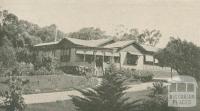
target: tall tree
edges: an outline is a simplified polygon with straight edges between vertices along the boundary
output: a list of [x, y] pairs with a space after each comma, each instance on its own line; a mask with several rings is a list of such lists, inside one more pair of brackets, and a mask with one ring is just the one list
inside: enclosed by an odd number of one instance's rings
[[161, 38], [161, 34], [159, 30], [154, 30], [156, 29], [152, 30], [147, 30], [147, 29], [143, 31], [138, 37], [138, 42], [140, 43], [149, 45], [154, 46], [158, 43], [160, 38]]
[[98, 39], [107, 38], [107, 35], [105, 35], [105, 32], [98, 28], [91, 27], [88, 27], [80, 29], [78, 32], [73, 32], [68, 34], [69, 37], [74, 38], [86, 40], [94, 40]]
[[109, 72], [111, 73], [107, 73], [103, 76], [103, 80], [101, 85], [96, 88], [94, 88], [90, 90], [80, 90], [80, 91], [84, 97], [74, 96], [72, 96], [72, 100], [74, 104], [76, 107], [77, 111], [134, 111], [138, 108], [137, 105], [138, 99], [137, 101], [129, 102], [128, 103], [129, 98], [124, 96], [125, 94], [125, 90], [128, 88], [122, 84], [124, 80], [116, 73]]
[[115, 29], [115, 36], [117, 40], [135, 40], [137, 43], [150, 45], [153, 46], [155, 46], [159, 41], [159, 40], [161, 37], [162, 36], [159, 30], [149, 30], [145, 29], [144, 31], [140, 32], [139, 33], [138, 29], [134, 28], [128, 29], [130, 28], [126, 28], [124, 25], [120, 25], [116, 28], [118, 29]]
[[184, 75], [190, 75], [196, 78], [196, 79], [200, 79], [200, 48], [193, 44], [193, 43], [185, 41], [183, 41], [180, 39], [171, 38], [171, 39], [168, 43], [166, 47], [157, 53], [156, 56], [162, 65], [169, 66], [176, 70], [179, 74]]

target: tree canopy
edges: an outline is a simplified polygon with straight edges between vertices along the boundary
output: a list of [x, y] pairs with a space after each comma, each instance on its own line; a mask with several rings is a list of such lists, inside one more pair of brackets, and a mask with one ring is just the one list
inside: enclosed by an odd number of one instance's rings
[[171, 38], [170, 42], [169, 42], [165, 48], [159, 51], [156, 55], [156, 56], [161, 64], [167, 66], [169, 66], [176, 70], [179, 74], [184, 75], [190, 75], [196, 78], [196, 79], [200, 79], [200, 48], [193, 44], [193, 43], [185, 41], [185, 40], [183, 41], [180, 39]]
[[118, 40], [135, 40], [137, 43], [150, 45], [153, 46], [155, 46], [159, 41], [162, 36], [160, 32], [160, 31], [155, 29], [151, 30], [146, 29], [141, 32], [139, 32], [139, 30], [135, 28], [130, 28], [130, 29], [125, 27], [124, 25], [119, 25], [115, 30], [115, 38]]
[[106, 38], [109, 36], [105, 35], [105, 31], [100, 30], [102, 29], [91, 27], [85, 27], [87, 28], [83, 28], [76, 32], [69, 33], [68, 36], [68, 37], [80, 39], [87, 40], [94, 40], [99, 39]]
[[47, 42], [54, 41], [56, 35], [56, 30], [57, 30], [57, 39], [60, 39], [64, 37], [65, 35], [62, 31], [56, 29], [56, 26], [55, 24], [43, 27], [40, 27], [36, 24], [34, 24], [25, 20], [20, 20], [16, 15], [5, 10], [3, 12], [3, 22], [1, 26], [0, 27], [0, 39], [1, 43], [0, 44], [1, 46], [5, 44], [1, 41], [7, 40], [10, 42], [13, 47], [23, 47], [26, 45], [34, 45], [43, 42]]

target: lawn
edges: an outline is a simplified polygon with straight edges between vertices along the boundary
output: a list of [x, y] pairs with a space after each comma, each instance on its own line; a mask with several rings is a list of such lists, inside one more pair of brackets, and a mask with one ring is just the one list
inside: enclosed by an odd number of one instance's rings
[[[64, 75], [40, 75], [38, 76], [20, 76], [23, 80], [27, 82], [27, 83], [24, 87], [24, 92], [25, 94], [36, 93], [50, 92], [61, 91], [73, 90], [75, 87], [76, 89], [83, 88], [94, 87], [98, 82], [96, 78], [92, 78], [88, 79], [87, 78], [82, 76]], [[6, 90], [8, 87], [8, 83], [9, 77], [1, 77], [0, 80], [0, 91]]]
[[[48, 103], [36, 104], [28, 105], [25, 111], [76, 111], [74, 106], [72, 102], [69, 100], [65, 101], [60, 101]], [[140, 91], [138, 92], [134, 92], [128, 93], [125, 95], [131, 98], [131, 100], [136, 100], [141, 99], [147, 97], [144, 95], [146, 95], [150, 92], [146, 91]]]
[[25, 111], [76, 111], [74, 106], [72, 102], [69, 100], [65, 101], [59, 101], [50, 103], [46, 103], [38, 104], [28, 105]]

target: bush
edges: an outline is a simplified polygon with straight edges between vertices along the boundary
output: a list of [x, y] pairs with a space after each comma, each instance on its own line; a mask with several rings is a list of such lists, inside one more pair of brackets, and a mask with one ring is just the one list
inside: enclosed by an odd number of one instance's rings
[[120, 70], [115, 71], [120, 74], [122, 74], [128, 78], [132, 78], [135, 73], [135, 70], [131, 69], [123, 68]]
[[159, 95], [157, 95], [153, 97], [145, 100], [143, 100], [143, 105], [142, 103], [141, 111], [176, 111], [176, 109], [172, 107], [168, 107], [168, 103], [167, 96]]
[[20, 62], [22, 63], [17, 63], [17, 64], [12, 71], [12, 75], [15, 76], [25, 76], [30, 75], [34, 72], [34, 68], [33, 64], [29, 63]]
[[134, 78], [137, 79], [142, 80], [140, 81], [144, 82], [152, 81], [154, 75], [150, 72], [146, 71], [147, 72], [139, 72], [134, 74]]
[[60, 68], [64, 71], [64, 72], [68, 74], [81, 75], [87, 75], [87, 76], [92, 74], [94, 71], [94, 67], [85, 63], [70, 63], [65, 66]]
[[43, 67], [47, 69], [45, 70], [52, 71], [56, 70], [58, 62], [59, 61], [55, 60], [57, 59], [51, 56], [36, 56], [35, 59], [34, 65], [34, 69], [37, 70]]
[[152, 94], [151, 92], [150, 96], [161, 95], [159, 94], [164, 94], [164, 93], [166, 90], [166, 86], [164, 86], [163, 82], [159, 81], [160, 82], [154, 82], [153, 84], [153, 88], [151, 88]]
[[10, 89], [3, 94], [5, 94], [4, 97], [6, 98], [4, 102], [5, 107], [6, 111], [24, 111], [25, 107], [24, 97], [23, 99], [22, 94], [22, 88], [23, 90], [22, 85], [23, 87], [22, 82], [22, 80], [18, 78], [12, 77], [10, 81], [9, 88]]

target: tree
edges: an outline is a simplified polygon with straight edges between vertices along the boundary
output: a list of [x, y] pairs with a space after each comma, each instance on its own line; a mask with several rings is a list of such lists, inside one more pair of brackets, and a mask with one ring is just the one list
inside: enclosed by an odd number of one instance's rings
[[6, 99], [5, 99], [4, 103], [5, 105], [6, 111], [24, 111], [25, 107], [24, 98], [22, 96], [22, 80], [20, 78], [12, 77], [10, 81], [9, 88], [9, 90], [5, 92], [5, 95], [4, 95]]
[[31, 63], [33, 60], [33, 53], [30, 52], [29, 49], [25, 48], [17, 48], [16, 51], [16, 58], [18, 62], [20, 62]]
[[152, 30], [147, 30], [147, 29], [143, 31], [138, 37], [138, 43], [147, 44], [148, 45], [155, 46], [159, 41], [159, 40], [161, 37], [162, 36], [159, 30], [154, 30], [156, 29]]
[[133, 28], [129, 29], [127, 28], [123, 25], [119, 25], [115, 31], [116, 31], [115, 36], [117, 40], [135, 40], [137, 43], [150, 45], [153, 46], [155, 46], [159, 41], [159, 40], [161, 37], [162, 36], [159, 30], [148, 30], [146, 29], [140, 33], [138, 30], [139, 29]]
[[124, 80], [116, 73], [111, 72], [107, 72], [103, 77], [103, 80], [101, 85], [96, 88], [85, 90], [78, 90], [82, 93], [83, 97], [76, 96], [72, 96], [72, 100], [74, 104], [76, 107], [77, 111], [134, 111], [138, 108], [138, 104], [136, 104], [139, 100], [131, 102], [128, 102], [129, 98], [124, 96], [125, 95], [125, 91], [127, 88], [127, 87], [123, 85]]
[[3, 46], [1, 47], [0, 48], [0, 62], [1, 62], [3, 67], [11, 67], [15, 65], [16, 61], [15, 51], [12, 47], [8, 46]]
[[109, 36], [105, 35], [105, 32], [98, 28], [91, 27], [88, 27], [80, 29], [78, 32], [73, 32], [68, 34], [69, 37], [74, 38], [86, 40], [94, 40], [99, 39], [106, 38]]
[[[38, 36], [40, 37], [43, 42], [50, 42], [55, 41], [55, 35], [57, 38], [57, 40], [64, 38], [65, 34], [59, 30], [55, 29], [57, 28], [56, 27], [55, 23], [54, 25], [53, 23], [52, 25], [44, 27], [38, 30], [37, 35]], [[57, 30], [57, 31], [57, 35], [56, 36], [56, 31]]]
[[158, 52], [156, 55], [161, 65], [166, 66], [172, 67], [174, 69], [180, 74], [183, 75], [189, 75], [195, 77], [196, 79], [200, 79], [200, 51], [199, 47], [198, 47], [192, 43], [191, 42], [183, 41], [180, 39], [171, 38], [171, 39], [168, 43], [166, 47]]

